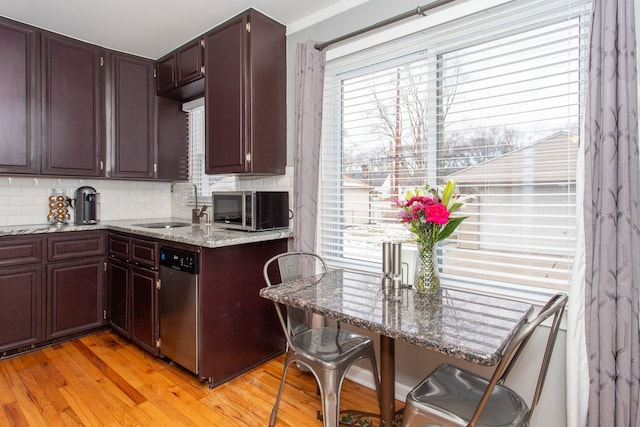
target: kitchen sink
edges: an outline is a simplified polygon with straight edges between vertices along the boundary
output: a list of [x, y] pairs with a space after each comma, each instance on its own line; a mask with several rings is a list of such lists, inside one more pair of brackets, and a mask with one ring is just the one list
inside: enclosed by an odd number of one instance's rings
[[134, 224], [132, 225], [145, 228], [158, 229], [167, 229], [183, 227], [187, 227], [192, 225], [191, 223], [181, 222], [169, 221], [167, 222], [158, 222], [138, 224]]

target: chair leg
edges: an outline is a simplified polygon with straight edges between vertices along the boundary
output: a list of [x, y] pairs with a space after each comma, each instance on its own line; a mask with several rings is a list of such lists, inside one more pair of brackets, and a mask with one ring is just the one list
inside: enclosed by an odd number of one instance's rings
[[369, 357], [369, 360], [371, 364], [374, 377], [374, 383], [376, 391], [379, 408], [380, 411], [382, 411], [382, 405], [380, 387], [380, 379], [377, 366], [375, 356], [375, 352], [373, 355]]
[[341, 383], [339, 375], [336, 371], [324, 371], [321, 375], [320, 387], [322, 404], [322, 408], [324, 427], [337, 427], [339, 424], [339, 409], [340, 389]]
[[284, 364], [283, 372], [276, 399], [270, 418], [269, 427], [274, 427], [277, 416], [278, 411], [285, 380], [289, 365], [290, 365], [289, 354], [287, 353]]

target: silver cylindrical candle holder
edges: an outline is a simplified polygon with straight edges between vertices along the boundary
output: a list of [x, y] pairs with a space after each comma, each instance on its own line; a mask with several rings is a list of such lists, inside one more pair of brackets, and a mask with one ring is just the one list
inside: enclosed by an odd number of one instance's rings
[[393, 266], [393, 261], [392, 246], [391, 242], [386, 241], [382, 243], [382, 271], [385, 276], [389, 276], [392, 274]]
[[392, 243], [392, 272], [395, 279], [398, 276], [402, 277], [402, 262], [401, 258], [402, 244], [400, 243]]
[[393, 299], [401, 299], [402, 295], [402, 289], [403, 285], [402, 280], [402, 261], [401, 257], [402, 247], [401, 243], [392, 243], [392, 268], [393, 278], [392, 282], [393, 290]]
[[391, 292], [393, 288], [393, 282], [392, 284], [393, 274], [393, 258], [391, 242], [387, 241], [382, 243], [382, 287], [385, 294]]

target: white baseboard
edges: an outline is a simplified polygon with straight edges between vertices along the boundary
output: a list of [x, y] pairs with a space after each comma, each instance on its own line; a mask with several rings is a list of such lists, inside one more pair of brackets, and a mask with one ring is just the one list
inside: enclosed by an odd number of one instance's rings
[[[351, 367], [348, 372], [346, 378], [359, 384], [370, 389], [374, 390], [375, 388], [373, 381], [373, 376], [370, 370], [361, 367], [356, 365]], [[395, 388], [395, 399], [400, 401], [405, 402], [406, 396], [412, 388], [408, 386], [397, 382], [396, 381]]]

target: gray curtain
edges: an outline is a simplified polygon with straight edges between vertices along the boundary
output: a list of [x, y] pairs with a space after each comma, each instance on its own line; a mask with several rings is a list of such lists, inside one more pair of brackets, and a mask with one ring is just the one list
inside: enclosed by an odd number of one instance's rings
[[321, 134], [325, 55], [324, 51], [318, 51], [314, 46], [315, 42], [307, 42], [296, 45], [295, 98], [295, 146], [294, 181], [294, 250], [316, 252], [316, 233], [319, 166]]
[[590, 384], [587, 417], [587, 426], [640, 426], [638, 404], [640, 381], [638, 320], [640, 252], [638, 128], [635, 37], [633, 0], [593, 0], [590, 38], [590, 52], [585, 119], [584, 152], [585, 160], [584, 214], [585, 250], [585, 328]]

